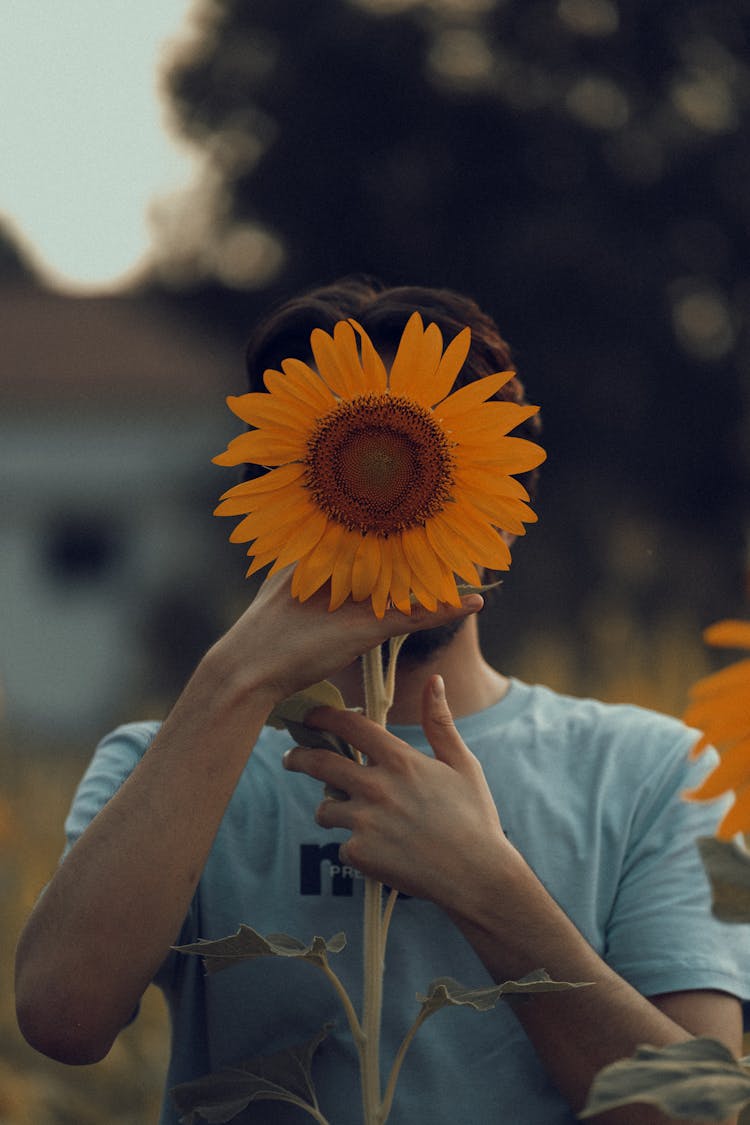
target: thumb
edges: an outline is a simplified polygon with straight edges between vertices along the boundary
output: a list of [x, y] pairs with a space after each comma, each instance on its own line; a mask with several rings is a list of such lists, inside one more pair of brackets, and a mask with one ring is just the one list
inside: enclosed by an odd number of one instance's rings
[[424, 689], [422, 703], [422, 726], [437, 759], [456, 768], [465, 761], [470, 752], [458, 733], [446, 698], [444, 682], [440, 674], [429, 677]]

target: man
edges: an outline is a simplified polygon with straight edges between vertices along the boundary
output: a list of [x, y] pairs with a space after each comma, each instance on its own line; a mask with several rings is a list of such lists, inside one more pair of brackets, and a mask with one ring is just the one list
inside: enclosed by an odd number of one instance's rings
[[[356, 1054], [335, 995], [323, 975], [297, 960], [262, 958], [206, 978], [197, 958], [170, 952], [171, 945], [227, 936], [244, 921], [263, 934], [287, 932], [306, 942], [344, 929], [349, 941], [334, 967], [359, 1007], [362, 872], [404, 892], [394, 912], [387, 953], [382, 1055], [384, 1075], [419, 1006], [413, 997], [438, 976], [451, 976], [467, 987], [484, 987], [543, 968], [556, 980], [593, 982], [590, 988], [502, 1003], [489, 1014], [453, 1007], [435, 1014], [418, 1033], [403, 1066], [390, 1123], [502, 1122], [537, 1125], [573, 1122], [596, 1071], [646, 1042], [659, 1046], [700, 1034], [717, 1037], [738, 1053], [749, 966], [740, 931], [714, 922], [694, 837], [713, 832], [717, 812], [679, 797], [707, 767], [687, 763], [694, 736], [678, 722], [637, 709], [568, 698], [500, 675], [482, 657], [476, 617], [482, 598], [466, 596], [460, 608], [416, 609], [409, 618], [392, 608], [379, 621], [367, 602], [347, 602], [329, 614], [325, 589], [302, 603], [290, 597], [290, 573], [285, 570], [266, 580], [254, 602], [204, 657], [166, 721], [123, 727], [103, 741], [77, 794], [68, 823], [69, 851], [31, 917], [18, 945], [17, 990], [20, 1025], [34, 1047], [67, 1063], [90, 1063], [104, 1057], [152, 979], [163, 988], [172, 1014], [173, 1046], [168, 1086], [310, 1039], [326, 1021], [338, 1021], [316, 1054], [314, 1073], [322, 1110], [332, 1125], [359, 1121]], [[450, 335], [467, 323], [473, 330], [465, 382], [510, 366], [507, 347], [489, 318], [462, 296], [422, 289], [384, 290], [364, 280], [331, 286], [283, 306], [258, 331], [248, 357], [251, 385], [286, 356], [305, 357], [311, 330], [354, 315], [386, 355], [415, 308]], [[263, 727], [274, 704], [323, 677], [338, 683], [350, 708], [362, 704], [358, 657], [387, 638], [410, 632], [402, 655], [388, 731], [356, 713], [319, 710], [308, 721], [343, 737], [369, 757], [366, 769], [324, 750], [294, 748], [286, 734]], [[600, 1119], [646, 1124], [666, 1120], [650, 1107], [635, 1106]], [[272, 1121], [292, 1125], [303, 1111], [274, 1101]], [[269, 1105], [261, 1102], [236, 1120], [267, 1122]], [[321, 800], [322, 781], [348, 794], [348, 800]], [[174, 1123], [178, 1116], [167, 1096], [161, 1122]], [[505, 394], [520, 400], [521, 385], [514, 379]]]

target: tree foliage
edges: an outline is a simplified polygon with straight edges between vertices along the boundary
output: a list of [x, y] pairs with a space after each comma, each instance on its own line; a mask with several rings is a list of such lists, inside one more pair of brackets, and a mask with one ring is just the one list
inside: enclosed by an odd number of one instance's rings
[[[712, 529], [736, 554], [747, 453], [740, 436], [745, 412], [750, 198], [746, 189], [750, 160], [748, 39], [750, 11], [731, 0], [632, 0], [325, 0], [199, 0], [191, 32], [173, 54], [165, 78], [177, 129], [204, 152], [206, 173], [202, 193], [181, 215], [164, 255], [205, 300], [220, 293], [219, 306], [245, 328], [274, 298], [351, 271], [367, 271], [393, 283], [443, 284], [471, 293], [494, 314], [517, 351], [533, 400], [543, 402], [552, 460], [564, 466], [546, 492], [556, 511], [565, 511], [582, 569], [602, 544], [587, 544], [582, 522], [615, 491], [622, 508], [632, 502], [689, 530]], [[726, 586], [705, 609], [707, 619], [728, 601]], [[552, 595], [560, 602], [568, 576]]]

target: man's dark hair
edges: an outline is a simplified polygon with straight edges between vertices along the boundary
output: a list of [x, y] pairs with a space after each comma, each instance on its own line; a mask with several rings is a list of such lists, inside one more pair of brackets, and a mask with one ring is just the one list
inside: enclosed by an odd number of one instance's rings
[[[352, 317], [360, 323], [380, 352], [395, 351], [408, 318], [417, 310], [425, 323], [435, 322], [441, 330], [445, 345], [467, 326], [471, 329], [471, 346], [468, 357], [454, 384], [456, 388], [498, 371], [515, 370], [509, 346], [502, 337], [494, 321], [471, 299], [450, 290], [411, 286], [388, 287], [368, 276], [351, 276], [309, 291], [278, 306], [257, 325], [247, 346], [246, 361], [250, 391], [264, 391], [263, 374], [267, 368], [278, 370], [285, 358], [310, 359], [310, 334], [316, 327], [331, 333], [337, 322]], [[493, 399], [525, 403], [524, 388], [517, 374], [494, 395]], [[536, 414], [513, 431], [513, 435], [536, 440], [542, 426]], [[518, 476], [530, 494], [534, 494], [538, 473], [536, 469]], [[263, 474], [263, 469], [251, 465], [246, 467], [246, 478]]]

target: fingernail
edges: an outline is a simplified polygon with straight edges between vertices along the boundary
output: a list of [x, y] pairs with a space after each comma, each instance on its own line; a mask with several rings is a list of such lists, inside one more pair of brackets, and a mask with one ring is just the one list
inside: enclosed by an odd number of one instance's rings
[[434, 677], [432, 685], [432, 689], [435, 699], [441, 702], [445, 700], [445, 688], [443, 678], [439, 674]]
[[484, 604], [483, 598], [478, 594], [465, 595], [461, 600], [464, 608], [471, 610], [477, 610], [482, 608]]

